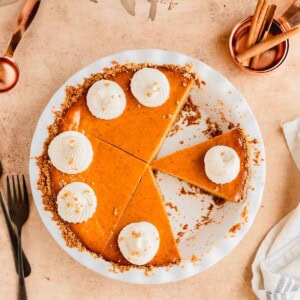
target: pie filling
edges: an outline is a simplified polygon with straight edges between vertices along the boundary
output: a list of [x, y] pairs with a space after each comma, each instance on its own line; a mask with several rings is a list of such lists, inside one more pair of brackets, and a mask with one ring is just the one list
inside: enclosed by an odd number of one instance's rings
[[97, 200], [97, 204], [96, 209], [93, 215], [85, 221], [80, 223], [68, 223], [69, 227], [86, 247], [91, 251], [100, 254], [102, 253], [113, 233], [117, 224], [134, 192], [142, 176], [146, 169], [147, 164], [110, 145], [88, 134], [86, 136], [92, 144], [94, 155], [93, 160], [86, 170], [77, 174], [66, 174], [58, 170], [54, 166], [50, 167], [50, 186], [55, 200], [62, 189], [67, 187], [70, 183], [81, 182], [88, 185], [95, 193]]
[[[153, 259], [147, 263], [147, 265], [158, 266], [172, 264], [177, 262], [181, 259], [177, 246], [165, 209], [164, 204], [159, 191], [156, 185], [155, 179], [150, 168], [147, 168], [145, 173], [133, 196], [129, 202], [127, 207], [116, 228], [108, 244], [104, 250], [103, 255], [104, 259], [122, 265], [128, 265], [129, 263], [122, 254], [118, 245], [118, 238], [120, 233], [124, 227], [132, 223], [143, 222], [148, 222], [155, 226], [159, 234], [160, 244], [157, 252]], [[128, 253], [134, 257], [139, 257], [141, 253]]]
[[[70, 130], [76, 130], [82, 132], [87, 132], [102, 140], [111, 144], [136, 157], [146, 162], [150, 162], [155, 157], [161, 146], [168, 132], [185, 101], [193, 84], [194, 80], [187, 78], [182, 74], [167, 68], [159, 67], [159, 72], [168, 79], [170, 86], [169, 97], [165, 102], [158, 106], [154, 107], [148, 107], [140, 103], [132, 94], [130, 85], [135, 71], [127, 70], [108, 78], [115, 81], [124, 91], [126, 98], [126, 107], [123, 112], [119, 117], [108, 120], [98, 118], [91, 113], [87, 104], [86, 90], [82, 91], [82, 95], [77, 97], [77, 101], [73, 104], [64, 112], [63, 121], [70, 124]], [[156, 102], [156, 97], [153, 102]]]
[[[156, 170], [175, 176], [192, 184], [199, 187], [204, 190], [223, 199], [235, 202], [241, 202], [245, 199], [247, 186], [250, 174], [248, 139], [243, 129], [241, 128], [237, 128], [196, 145], [176, 152], [152, 162], [151, 167]], [[229, 163], [229, 176], [226, 170], [222, 174], [223, 179], [229, 178], [231, 181], [223, 184], [214, 182], [207, 176], [205, 162], [205, 157], [209, 150], [216, 146], [222, 146], [223, 149], [230, 149], [238, 156], [238, 160], [234, 159], [233, 164], [229, 162], [225, 163], [225, 167]], [[224, 162], [220, 165], [220, 170], [224, 169]], [[217, 173], [215, 169], [210, 172]], [[236, 165], [238, 161], [239, 166]]]
[[102, 73], [92, 75], [80, 86], [67, 88], [67, 98], [53, 125], [49, 129], [49, 137], [45, 143], [44, 153], [37, 159], [40, 170], [39, 188], [43, 191], [43, 199], [46, 209], [51, 210], [54, 218], [61, 228], [68, 246], [88, 250], [117, 265], [160, 266], [177, 263], [181, 259], [160, 192], [157, 187], [151, 168], [167, 173], [185, 180], [227, 200], [239, 202], [245, 198], [246, 188], [249, 176], [249, 158], [246, 135], [242, 129], [238, 128], [197, 145], [174, 153], [161, 159], [152, 162], [172, 124], [185, 101], [194, 82], [198, 80], [197, 75], [190, 72], [190, 67], [181, 67], [172, 65], [156, 66], [149, 64], [129, 64], [121, 66], [116, 65]]

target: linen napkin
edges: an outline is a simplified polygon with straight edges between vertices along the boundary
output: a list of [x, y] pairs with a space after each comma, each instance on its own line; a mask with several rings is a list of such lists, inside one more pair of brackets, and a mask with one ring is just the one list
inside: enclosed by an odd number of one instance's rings
[[293, 121], [286, 123], [283, 124], [282, 127], [286, 140], [288, 146], [294, 161], [299, 171], [300, 171], [300, 118]]
[[[252, 280], [252, 288], [257, 297], [262, 300], [300, 300], [300, 203], [297, 207], [272, 228], [260, 246], [252, 266], [253, 277]], [[288, 147], [297, 166], [300, 172], [300, 118], [291, 122], [283, 124], [283, 130]]]

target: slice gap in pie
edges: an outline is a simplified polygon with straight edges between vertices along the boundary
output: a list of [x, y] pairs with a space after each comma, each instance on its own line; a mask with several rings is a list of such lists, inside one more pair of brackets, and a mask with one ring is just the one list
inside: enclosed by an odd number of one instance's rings
[[[157, 67], [167, 78], [170, 86], [170, 95], [167, 101], [159, 107], [148, 107], [141, 105], [133, 95], [130, 88], [130, 82], [134, 72], [129, 69], [125, 69], [112, 75], [104, 77], [118, 83], [123, 90], [126, 96], [126, 107], [122, 115], [114, 119], [108, 120], [97, 118], [90, 113], [86, 101], [86, 95], [88, 88], [83, 92], [81, 97], [66, 110], [63, 117], [64, 121], [70, 124], [72, 130], [76, 130], [88, 132], [96, 137], [117, 147], [144, 161], [149, 162], [157, 153], [176, 117], [187, 97], [194, 82], [193, 77], [178, 71], [175, 68]], [[92, 79], [86, 85], [90, 85], [96, 81]], [[137, 69], [143, 68], [143, 65], [137, 65]]]
[[[92, 217], [86, 221], [81, 223], [68, 223], [69, 227], [84, 246], [91, 251], [101, 255], [104, 249], [111, 237], [117, 224], [134, 192], [147, 166], [145, 163], [111, 145], [100, 140], [89, 134], [86, 135], [92, 145], [94, 154], [93, 161], [86, 170], [81, 173], [71, 175], [60, 172], [54, 166], [50, 167], [50, 171], [51, 189], [55, 200], [59, 191], [67, 184], [73, 182], [82, 182], [88, 184], [95, 192], [97, 199], [97, 205], [96, 210]], [[68, 127], [64, 124], [61, 130], [68, 130]]]
[[[156, 160], [151, 163], [151, 167], [156, 170], [160, 171], [179, 178], [201, 188], [206, 191], [223, 199], [235, 202], [240, 202], [244, 200], [246, 196], [246, 191], [250, 173], [249, 160], [248, 140], [244, 130], [240, 128], [235, 129], [203, 142], [196, 145], [173, 153], [160, 159]], [[214, 146], [227, 146], [232, 148], [238, 155], [240, 159], [240, 170], [236, 178], [231, 182], [223, 184], [217, 184], [210, 180], [205, 173], [204, 158], [207, 151]]]
[[157, 187], [154, 177], [150, 168], [147, 168], [145, 173], [142, 178], [140, 183], [128, 204], [108, 244], [104, 250], [103, 255], [104, 259], [122, 265], [130, 265], [130, 263], [124, 258], [119, 249], [118, 244], [118, 236], [121, 230], [126, 226], [133, 223], [146, 221], [154, 225], [158, 230], [160, 238], [160, 245], [158, 251], [155, 256], [147, 265], [156, 266], [162, 266], [178, 262], [181, 258], [177, 246], [169, 221], [161, 195]]

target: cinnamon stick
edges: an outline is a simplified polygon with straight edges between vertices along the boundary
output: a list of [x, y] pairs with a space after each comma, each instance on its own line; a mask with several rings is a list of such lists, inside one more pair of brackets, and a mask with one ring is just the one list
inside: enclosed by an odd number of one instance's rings
[[259, 16], [263, 5], [265, 1], [263, 0], [258, 0], [258, 1], [253, 18], [252, 19], [251, 25], [249, 31], [247, 40], [246, 45], [246, 49], [250, 48], [254, 43], [254, 39], [253, 39], [255, 31], [256, 31], [256, 27]]
[[[265, 1], [266, 0], [258, 0], [254, 14], [252, 19], [251, 24], [249, 31], [248, 36], [246, 43], [246, 49], [250, 48], [254, 43], [254, 34], [256, 30], [257, 21], [259, 17], [262, 7]], [[243, 64], [244, 66], [248, 66], [249, 65], [249, 61], [244, 61]]]
[[268, 31], [269, 31], [274, 17], [275, 11], [277, 7], [275, 4], [270, 4], [266, 13], [264, 22], [258, 35], [258, 42], [262, 40], [263, 36], [267, 30]]
[[[278, 7], [272, 3], [268, 8], [268, 10], [266, 14], [264, 22], [258, 37], [258, 42], [263, 41], [267, 38], [269, 32], [272, 24], [276, 8]], [[256, 69], [258, 65], [260, 57], [260, 55], [255, 55], [257, 56], [253, 57], [250, 64], [251, 68]]]
[[249, 59], [266, 51], [274, 47], [288, 39], [294, 35], [300, 32], [300, 27], [298, 26], [297, 26], [287, 31], [274, 36], [266, 39], [263, 41], [255, 45], [248, 49], [244, 52], [236, 56], [236, 58], [239, 63], [243, 63], [244, 61]]
[[257, 43], [259, 40], [258, 41], [260, 31], [263, 26], [264, 21], [265, 21], [269, 5], [269, 2], [267, 1], [265, 1], [261, 9], [259, 17], [257, 21], [256, 28], [255, 26], [255, 31], [253, 35], [253, 45]]

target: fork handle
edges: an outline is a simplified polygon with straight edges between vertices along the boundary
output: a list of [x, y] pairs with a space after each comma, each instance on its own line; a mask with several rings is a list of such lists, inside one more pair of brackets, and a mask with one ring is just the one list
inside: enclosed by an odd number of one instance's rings
[[[6, 207], [4, 203], [3, 198], [1, 192], [0, 193], [0, 204], [2, 208], [3, 214], [7, 225], [12, 248], [16, 271], [18, 274], [18, 257], [17, 259], [18, 253], [17, 236], [10, 220], [8, 214]], [[23, 250], [23, 258], [24, 272], [24, 276], [26, 277], [30, 275], [31, 271], [31, 267], [27, 258]]]
[[18, 273], [19, 277], [18, 288], [18, 300], [27, 300], [27, 295], [24, 277], [23, 257], [22, 253], [21, 230], [21, 229], [22, 228], [18, 229]]

